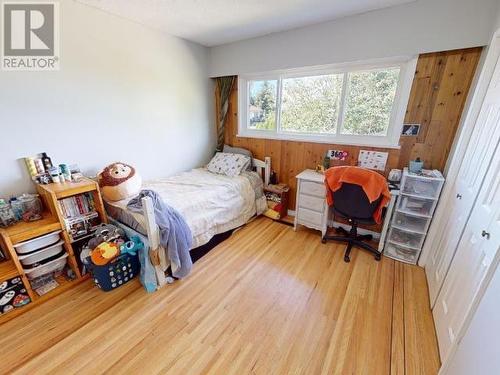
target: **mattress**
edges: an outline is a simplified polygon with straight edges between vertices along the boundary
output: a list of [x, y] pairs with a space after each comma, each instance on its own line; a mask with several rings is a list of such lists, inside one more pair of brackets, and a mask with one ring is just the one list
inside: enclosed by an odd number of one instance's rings
[[[156, 191], [166, 203], [177, 210], [184, 218], [190, 229], [193, 236], [193, 249], [206, 243], [215, 235], [238, 227], [245, 224], [255, 215], [264, 212], [266, 205], [262, 180], [256, 172], [246, 171], [239, 176], [231, 177], [212, 173], [204, 168], [199, 168], [173, 176], [144, 182], [142, 188]], [[118, 202], [105, 202], [107, 212], [110, 216], [140, 233], [146, 235], [146, 229], [145, 220], [142, 214], [130, 211], [126, 207], [130, 199], [126, 199]]]

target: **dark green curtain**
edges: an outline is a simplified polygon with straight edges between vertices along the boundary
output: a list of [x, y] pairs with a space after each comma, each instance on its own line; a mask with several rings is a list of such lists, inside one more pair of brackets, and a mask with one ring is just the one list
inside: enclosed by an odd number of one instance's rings
[[227, 76], [225, 77], [220, 77], [216, 78], [216, 100], [218, 116], [217, 127], [217, 151], [221, 151], [223, 150], [225, 134], [225, 121], [226, 121], [229, 104], [229, 99], [233, 85], [236, 79], [236, 76]]

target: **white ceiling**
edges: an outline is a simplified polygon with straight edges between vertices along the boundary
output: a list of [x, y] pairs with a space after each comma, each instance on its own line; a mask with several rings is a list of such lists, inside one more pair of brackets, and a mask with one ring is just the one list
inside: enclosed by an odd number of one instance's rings
[[214, 46], [322, 22], [342, 17], [410, 2], [416, 0], [76, 0], [82, 3], [182, 38], [193, 41], [206, 46]]

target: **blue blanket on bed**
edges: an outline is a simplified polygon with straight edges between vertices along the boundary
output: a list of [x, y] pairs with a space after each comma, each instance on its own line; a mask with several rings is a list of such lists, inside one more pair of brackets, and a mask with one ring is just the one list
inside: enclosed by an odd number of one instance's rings
[[142, 212], [142, 203], [141, 199], [144, 197], [150, 197], [153, 203], [155, 219], [160, 231], [160, 243], [163, 248], [167, 250], [168, 259], [171, 261], [172, 276], [179, 278], [186, 277], [190, 272], [192, 268], [192, 261], [190, 255], [190, 251], [192, 244], [192, 235], [190, 229], [181, 214], [173, 208], [166, 204], [156, 192], [151, 190], [142, 190], [139, 195], [131, 200], [127, 206], [131, 211]]

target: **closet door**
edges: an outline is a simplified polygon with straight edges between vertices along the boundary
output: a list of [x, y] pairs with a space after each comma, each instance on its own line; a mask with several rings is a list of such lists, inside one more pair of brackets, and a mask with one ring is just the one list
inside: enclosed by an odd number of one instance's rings
[[434, 307], [433, 311], [442, 362], [445, 363], [452, 347], [463, 333], [463, 326], [480, 298], [498, 263], [500, 244], [500, 144], [497, 140], [497, 147], [479, 194], [461, 239], [456, 253]]
[[[434, 251], [425, 267], [428, 281], [431, 306], [434, 306], [437, 297], [449, 268], [466, 222], [474, 204], [497, 144], [500, 138], [500, 65], [498, 56], [496, 56], [496, 67], [474, 128], [458, 174], [448, 195], [442, 203], [446, 205], [448, 213], [445, 224], [440, 231], [440, 236], [435, 239]], [[500, 38], [495, 38], [494, 43], [500, 44]]]

